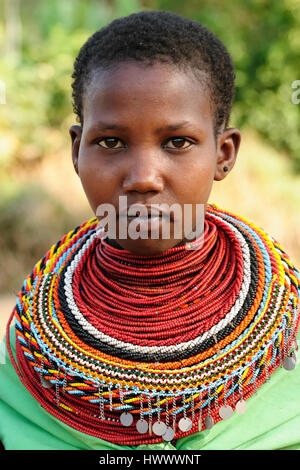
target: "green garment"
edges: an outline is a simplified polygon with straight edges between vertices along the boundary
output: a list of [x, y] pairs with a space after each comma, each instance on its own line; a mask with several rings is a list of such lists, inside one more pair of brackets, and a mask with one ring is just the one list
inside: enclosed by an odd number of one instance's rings
[[[30, 394], [20, 381], [11, 363], [4, 344], [2, 344], [5, 356], [1, 361], [0, 368], [0, 439], [3, 443], [6, 450], [156, 450], [277, 450], [281, 449], [292, 450], [300, 450], [300, 361], [297, 360], [296, 368], [292, 371], [279, 368], [271, 375], [270, 381], [262, 385], [258, 392], [247, 400], [247, 411], [242, 415], [235, 414], [229, 419], [218, 422], [211, 430], [207, 430], [176, 440], [176, 448], [170, 443], [166, 443], [132, 446], [122, 446], [91, 436], [82, 433], [61, 422], [43, 409], [39, 404]], [[14, 330], [11, 329], [11, 344], [14, 349]]]

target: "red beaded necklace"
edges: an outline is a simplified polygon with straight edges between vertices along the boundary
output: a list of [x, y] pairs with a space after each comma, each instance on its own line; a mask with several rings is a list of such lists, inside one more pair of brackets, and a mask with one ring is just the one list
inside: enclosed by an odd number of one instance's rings
[[7, 343], [11, 359], [22, 382], [46, 410], [67, 424], [85, 433], [122, 445], [132, 445], [173, 440], [209, 428], [218, 421], [245, 411], [245, 402], [281, 364], [290, 371], [295, 365], [296, 334], [299, 326], [299, 273], [279, 244], [260, 229], [239, 216], [211, 205], [206, 213], [202, 249], [187, 249], [187, 245], [177, 246], [160, 255], [144, 257], [114, 247], [98, 236], [96, 219], [87, 222], [65, 236], [37, 263], [22, 287], [12, 316], [16, 322], [16, 362], [12, 354], [7, 333]]
[[201, 250], [192, 250], [187, 253], [181, 248], [174, 248], [171, 255], [166, 254], [152, 258], [134, 255], [124, 250], [117, 249], [104, 242], [98, 245], [93, 256], [81, 260], [76, 273], [74, 288], [76, 304], [94, 326], [102, 331], [119, 339], [141, 345], [171, 345], [175, 337], [180, 342], [189, 340], [209, 329], [216, 320], [214, 314], [217, 310], [219, 319], [223, 317], [231, 296], [233, 304], [232, 292], [239, 292], [242, 280], [242, 270], [237, 268], [242, 263], [240, 246], [230, 245], [225, 232], [221, 230], [216, 238], [216, 227], [206, 220], [204, 235], [205, 244]]

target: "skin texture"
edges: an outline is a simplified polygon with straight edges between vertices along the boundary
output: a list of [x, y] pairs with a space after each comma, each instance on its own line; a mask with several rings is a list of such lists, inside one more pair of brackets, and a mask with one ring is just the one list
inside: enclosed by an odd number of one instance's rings
[[[181, 70], [172, 65], [157, 63], [150, 66], [136, 62], [124, 62], [110, 69], [96, 71], [87, 86], [83, 101], [83, 126], [73, 125], [69, 130], [72, 142], [72, 161], [94, 214], [100, 204], [107, 203], [112, 204], [118, 213], [119, 203], [119, 196], [127, 196], [127, 208], [134, 204], [167, 204], [170, 208], [175, 202], [182, 208], [187, 204], [192, 204], [192, 227], [196, 226], [196, 204], [202, 204], [205, 210], [214, 181], [221, 181], [227, 176], [235, 163], [241, 139], [240, 130], [233, 128], [222, 129], [216, 140], [214, 135], [213, 112], [207, 87], [199, 82], [191, 72]], [[180, 239], [174, 237], [174, 223], [179, 223], [174, 212], [175, 220], [171, 227], [169, 240], [161, 237], [152, 240], [151, 235], [146, 239], [120, 239], [118, 229], [116, 239], [119, 246], [138, 255], [147, 255], [160, 254], [177, 245], [184, 239], [184, 231]], [[184, 122], [188, 122], [175, 129], [166, 128]], [[105, 130], [100, 123], [111, 126]], [[223, 166], [228, 166], [228, 171], [224, 173]], [[123, 128], [111, 128], [112, 124]], [[184, 223], [183, 211], [182, 228]]]

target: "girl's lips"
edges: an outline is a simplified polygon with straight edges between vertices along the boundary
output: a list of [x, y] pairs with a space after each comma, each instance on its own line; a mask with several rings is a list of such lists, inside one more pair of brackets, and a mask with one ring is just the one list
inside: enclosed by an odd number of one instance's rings
[[151, 230], [151, 228], [156, 227], [161, 227], [163, 218], [161, 215], [157, 215], [153, 216], [146, 217], [134, 216], [127, 216], [127, 220], [129, 223], [134, 220], [138, 222], [137, 226], [139, 227], [140, 232], [147, 232]]
[[[134, 219], [138, 217], [147, 219], [147, 217], [145, 214], [145, 210], [147, 211], [148, 215], [148, 219], [158, 217], [170, 219], [170, 221], [174, 221], [174, 215], [172, 211], [171, 212], [167, 210], [159, 208], [159, 204], [150, 205], [152, 204], [146, 204], [134, 203], [132, 206], [134, 206], [134, 210], [135, 214], [133, 215], [128, 215], [131, 205], [129, 208], [124, 209], [119, 213], [119, 217], [126, 217], [129, 219]], [[141, 210], [141, 215], [137, 215], [136, 212], [140, 212], [138, 211]], [[140, 205], [141, 209], [139, 209], [138, 205], [139, 207]]]

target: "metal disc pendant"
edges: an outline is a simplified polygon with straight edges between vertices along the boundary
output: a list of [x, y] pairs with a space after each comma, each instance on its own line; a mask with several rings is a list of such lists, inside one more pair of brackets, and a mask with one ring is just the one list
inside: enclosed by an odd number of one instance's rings
[[139, 419], [136, 424], [136, 427], [137, 431], [141, 434], [145, 434], [148, 430], [148, 422], [144, 419]]
[[47, 380], [43, 377], [41, 377], [40, 381], [42, 386], [47, 389], [48, 389], [54, 386], [54, 384]]
[[205, 419], [205, 425], [207, 429], [211, 429], [212, 428], [214, 424], [214, 421], [212, 417], [213, 416], [207, 415]]
[[169, 442], [170, 441], [174, 438], [175, 433], [172, 427], [168, 426], [165, 433], [164, 433], [162, 437], [163, 437], [164, 440]]
[[154, 433], [155, 434], [159, 436], [163, 436], [165, 433], [167, 429], [167, 427], [165, 423], [161, 421], [156, 421], [153, 425], [152, 429]]
[[131, 425], [133, 421], [133, 417], [131, 413], [125, 412], [123, 412], [120, 417], [120, 421], [122, 425], [127, 427]]
[[219, 416], [224, 419], [228, 419], [233, 416], [233, 411], [232, 407], [228, 405], [223, 405], [219, 410]]
[[288, 370], [289, 371], [294, 369], [296, 365], [296, 360], [294, 356], [289, 356], [284, 359], [283, 364], [284, 369]]
[[179, 428], [182, 432], [188, 432], [192, 427], [192, 420], [190, 418], [186, 417], [182, 417], [179, 422], [178, 424]]
[[242, 414], [246, 412], [246, 406], [247, 408], [246, 401], [242, 399], [240, 400], [236, 403], [235, 409], [238, 414]]

